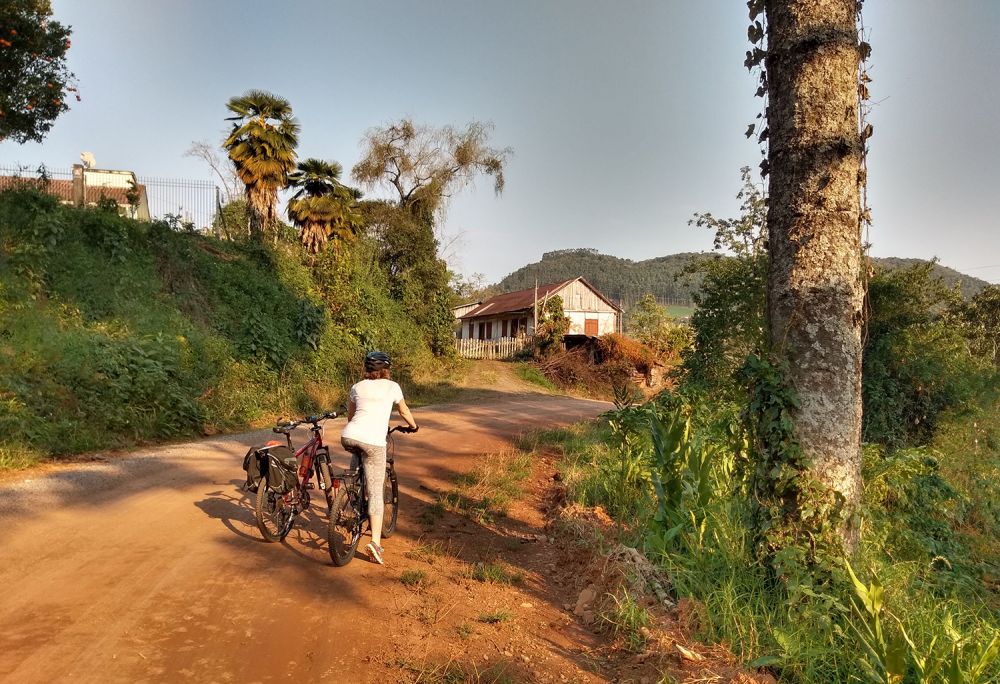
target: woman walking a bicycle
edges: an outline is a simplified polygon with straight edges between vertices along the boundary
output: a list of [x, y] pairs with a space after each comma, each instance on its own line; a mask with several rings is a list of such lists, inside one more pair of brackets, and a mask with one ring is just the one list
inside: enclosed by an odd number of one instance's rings
[[356, 467], [357, 459], [363, 459], [369, 502], [368, 510], [371, 532], [371, 542], [365, 547], [372, 561], [382, 564], [384, 551], [381, 545], [384, 503], [383, 488], [386, 471], [386, 438], [393, 406], [397, 407], [400, 415], [410, 428], [415, 431], [419, 428], [405, 402], [400, 386], [390, 378], [391, 359], [385, 352], [373, 351], [367, 354], [364, 361], [364, 378], [351, 387], [348, 408], [348, 423], [342, 432], [341, 441], [343, 447], [354, 454], [352, 468]]

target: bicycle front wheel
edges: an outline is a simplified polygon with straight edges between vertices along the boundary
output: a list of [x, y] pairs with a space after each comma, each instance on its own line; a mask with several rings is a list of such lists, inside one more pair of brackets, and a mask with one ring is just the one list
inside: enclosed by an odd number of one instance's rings
[[282, 495], [275, 492], [267, 486], [267, 480], [263, 479], [259, 484], [255, 504], [255, 514], [257, 525], [265, 541], [272, 542], [283, 540], [291, 529], [293, 522], [293, 512]]
[[398, 511], [398, 482], [393, 466], [387, 467], [383, 493], [384, 507], [382, 536], [388, 538], [394, 533], [396, 527]]
[[354, 557], [361, 535], [362, 517], [359, 512], [356, 491], [346, 486], [337, 489], [330, 509], [328, 529], [328, 548], [331, 559], [336, 566], [343, 566], [349, 563]]

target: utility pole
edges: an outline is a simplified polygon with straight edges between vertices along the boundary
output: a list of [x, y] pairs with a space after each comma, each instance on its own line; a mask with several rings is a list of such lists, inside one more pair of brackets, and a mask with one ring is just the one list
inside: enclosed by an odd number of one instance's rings
[[533, 336], [537, 330], [538, 322], [538, 281], [536, 276], [535, 282], [533, 304]]

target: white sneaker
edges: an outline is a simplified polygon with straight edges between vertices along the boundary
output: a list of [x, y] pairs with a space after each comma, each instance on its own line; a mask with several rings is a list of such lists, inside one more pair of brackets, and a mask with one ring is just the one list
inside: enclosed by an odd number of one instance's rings
[[379, 545], [374, 544], [374, 542], [369, 542], [366, 547], [366, 550], [373, 561], [379, 564], [384, 564], [383, 557], [384, 549]]

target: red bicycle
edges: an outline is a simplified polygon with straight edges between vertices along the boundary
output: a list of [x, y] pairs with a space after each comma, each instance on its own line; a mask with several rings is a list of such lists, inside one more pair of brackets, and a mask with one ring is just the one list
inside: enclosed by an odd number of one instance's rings
[[[325, 496], [328, 507], [332, 504], [332, 475], [329, 448], [323, 444], [323, 421], [338, 417], [337, 412], [327, 412], [320, 415], [307, 416], [299, 420], [277, 424], [272, 432], [285, 435], [286, 445], [276, 442], [271, 442], [251, 450], [246, 459], [256, 456], [260, 479], [257, 485], [255, 507], [255, 515], [258, 528], [266, 541], [271, 542], [283, 540], [291, 530], [298, 515], [309, 508], [314, 475], [319, 489]], [[291, 434], [294, 429], [302, 424], [310, 424], [311, 438], [297, 450], [293, 449]]]

